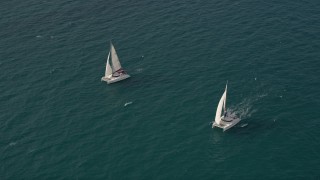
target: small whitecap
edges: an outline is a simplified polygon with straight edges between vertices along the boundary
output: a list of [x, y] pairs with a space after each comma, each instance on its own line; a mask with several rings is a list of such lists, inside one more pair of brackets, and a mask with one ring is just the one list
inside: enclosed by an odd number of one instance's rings
[[241, 124], [240, 127], [245, 127], [249, 124], [246, 123], [245, 124]]
[[30, 149], [26, 152], [29, 154], [30, 153], [32, 153], [36, 150], [34, 149]]
[[260, 98], [262, 98], [268, 95], [269, 94], [262, 94], [257, 96]]
[[37, 35], [36, 38], [42, 38], [42, 36], [41, 35]]
[[11, 146], [15, 146], [16, 144], [16, 142], [12, 142], [8, 145]]
[[52, 74], [58, 69], [54, 68], [50, 70], [50, 74]]
[[130, 102], [126, 102], [124, 105], [124, 107], [128, 106], [128, 105], [132, 104], [131, 100]]

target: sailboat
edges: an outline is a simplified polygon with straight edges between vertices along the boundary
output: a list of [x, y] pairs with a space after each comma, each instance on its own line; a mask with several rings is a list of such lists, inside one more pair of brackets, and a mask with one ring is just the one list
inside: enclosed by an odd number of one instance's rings
[[[105, 74], [101, 79], [101, 81], [104, 81], [108, 83], [109, 84], [120, 81], [126, 79], [130, 77], [130, 75], [126, 73], [126, 72], [122, 67], [119, 60], [118, 56], [112, 42], [110, 42], [110, 50], [108, 56], [106, 65]], [[111, 61], [112, 65], [110, 65], [110, 59], [111, 57]]]
[[[241, 119], [236, 117], [229, 117], [226, 108], [227, 88], [227, 84], [226, 83], [226, 87], [224, 92], [220, 100], [217, 108], [216, 113], [215, 119], [212, 125], [212, 128], [217, 127], [222, 128], [224, 132], [225, 131], [229, 129], [238, 123]], [[224, 112], [222, 116], [221, 117], [222, 111], [223, 109], [223, 113]]]

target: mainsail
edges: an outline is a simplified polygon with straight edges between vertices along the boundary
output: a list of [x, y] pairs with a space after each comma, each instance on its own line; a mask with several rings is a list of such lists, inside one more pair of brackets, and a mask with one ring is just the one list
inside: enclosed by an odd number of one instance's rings
[[223, 107], [225, 112], [226, 97], [227, 89], [227, 85], [226, 88], [219, 102], [217, 109], [215, 118], [215, 122], [218, 124], [220, 124], [221, 120], [221, 116], [222, 110]]
[[113, 72], [109, 62], [110, 56], [110, 52], [109, 52], [106, 65], [105, 76], [106, 78], [110, 76], [110, 74], [111, 76]]
[[119, 59], [117, 55], [116, 51], [112, 43], [110, 43], [111, 45], [111, 52], [112, 66], [113, 72], [117, 71], [117, 70], [121, 69], [121, 65], [119, 61]]
[[226, 112], [226, 104], [227, 90], [227, 85], [226, 83], [225, 93], [224, 106], [224, 112]]

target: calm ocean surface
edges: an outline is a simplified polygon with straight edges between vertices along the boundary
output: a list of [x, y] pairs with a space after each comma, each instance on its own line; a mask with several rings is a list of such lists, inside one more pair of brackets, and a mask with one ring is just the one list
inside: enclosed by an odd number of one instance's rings
[[[0, 5], [0, 179], [147, 179], [292, 179], [320, 179], [320, 0], [242, 0], [166, 1], [146, 0], [134, 1], [124, 0], [34, 1], [4, 0]], [[132, 77], [127, 80], [109, 86], [100, 80], [104, 73], [106, 59], [111, 38], [122, 64]], [[240, 123], [226, 132], [211, 128], [218, 102], [223, 92], [227, 81], [229, 81], [227, 105], [229, 110], [241, 117]]]

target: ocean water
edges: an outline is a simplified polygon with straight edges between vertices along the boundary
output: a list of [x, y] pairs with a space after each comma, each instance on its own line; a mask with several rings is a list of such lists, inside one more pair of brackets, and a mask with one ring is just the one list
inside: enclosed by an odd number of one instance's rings
[[[201, 1], [160, 1], [150, 0], [132, 1], [126, 0], [94, 1], [45, 1], [21, 1], [13, 0], [0, 2], [0, 179], [320, 179], [320, 90], [320, 35], [320, 1], [275, 0]], [[115, 46], [122, 64], [131, 76], [128, 80], [109, 85], [99, 80], [103, 76], [110, 39]], [[226, 132], [211, 128], [218, 102], [228, 81], [228, 110], [241, 118], [240, 123]]]

